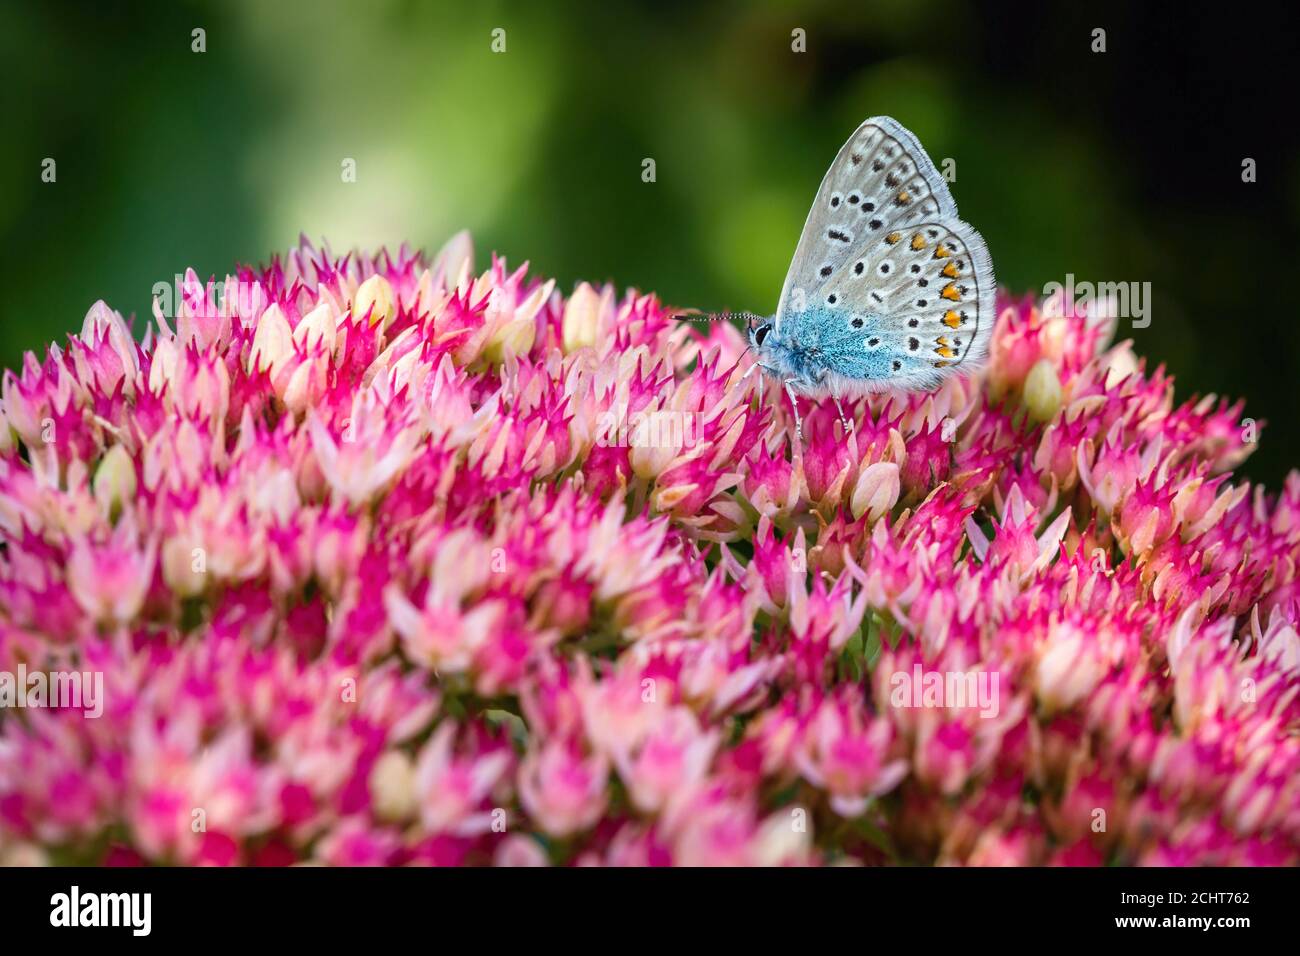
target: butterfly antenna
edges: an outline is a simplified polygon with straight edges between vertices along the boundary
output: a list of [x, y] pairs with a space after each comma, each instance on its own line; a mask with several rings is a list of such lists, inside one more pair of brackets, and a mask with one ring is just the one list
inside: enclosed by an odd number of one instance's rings
[[697, 321], [712, 322], [725, 320], [729, 317], [728, 313], [703, 313], [699, 310], [693, 309], [689, 309], [677, 313], [671, 316], [671, 318], [678, 321], [689, 322]]
[[738, 312], [724, 311], [720, 313], [703, 313], [696, 309], [681, 310], [670, 317], [676, 320], [683, 321], [728, 322], [734, 319], [742, 319], [747, 323], [747, 327], [752, 328], [755, 320], [759, 320], [763, 317], [751, 312]]

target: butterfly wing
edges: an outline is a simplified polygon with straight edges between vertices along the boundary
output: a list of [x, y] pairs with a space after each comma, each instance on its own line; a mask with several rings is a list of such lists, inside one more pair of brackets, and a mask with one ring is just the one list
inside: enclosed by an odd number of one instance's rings
[[890, 388], [932, 389], [961, 364], [977, 365], [986, 355], [993, 322], [995, 286], [989, 255], [980, 234], [961, 220], [948, 220], [901, 226], [854, 250], [854, 256], [820, 288], [817, 300], [786, 316], [782, 334], [785, 340], [813, 350], [822, 369], [825, 390], [836, 395], [850, 395]]
[[778, 308], [775, 331], [790, 342], [816, 341], [826, 358], [828, 378], [848, 379], [845, 390], [862, 376], [861, 352], [879, 352], [869, 364], [870, 387], [933, 387], [961, 363], [977, 363], [985, 356], [993, 322], [995, 281], [987, 248], [977, 231], [957, 218], [956, 206], [941, 175], [913, 135], [889, 117], [875, 117], [864, 122], [843, 147], [821, 184], [792, 262]]

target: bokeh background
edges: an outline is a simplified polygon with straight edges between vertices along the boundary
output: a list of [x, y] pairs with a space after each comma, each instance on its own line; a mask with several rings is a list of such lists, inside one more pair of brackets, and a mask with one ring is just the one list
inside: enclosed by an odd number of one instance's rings
[[[654, 290], [672, 304], [771, 312], [814, 191], [839, 146], [866, 115], [889, 113], [916, 132], [936, 160], [956, 160], [954, 193], [963, 215], [985, 234], [1001, 283], [1023, 292], [1066, 278], [1152, 283], [1151, 327], [1122, 330], [1152, 362], [1165, 362], [1177, 377], [1180, 397], [1212, 391], [1247, 398], [1247, 414], [1270, 422], [1246, 473], [1275, 487], [1300, 456], [1300, 325], [1293, 321], [1300, 182], [1294, 99], [1297, 34], [1270, 12], [1204, 15], [1187, 4], [1161, 11], [1127, 3], [975, 5], [961, 0], [854, 0], [850, 2], [442, 3], [415, 0], [108, 3], [7, 0], [0, 7], [0, 81], [4, 135], [0, 155], [0, 366], [75, 329], [98, 297], [144, 324], [152, 286], [191, 265], [202, 275], [224, 275], [235, 261], [265, 261], [306, 234], [337, 249], [410, 243], [434, 250], [456, 229], [471, 228], [481, 260], [490, 249], [572, 286], [580, 278]], [[57, 183], [40, 182], [43, 158], [57, 160]], [[1257, 183], [1242, 183], [1242, 160], [1257, 161]], [[357, 182], [341, 182], [342, 159], [356, 160]], [[1092, 29], [1106, 29], [1106, 53], [1092, 53]], [[191, 52], [193, 28], [206, 30], [206, 53]], [[493, 29], [506, 30], [506, 53], [491, 51]], [[807, 52], [792, 52], [793, 29], [806, 30]], [[656, 160], [656, 182], [642, 182], [643, 159]]]

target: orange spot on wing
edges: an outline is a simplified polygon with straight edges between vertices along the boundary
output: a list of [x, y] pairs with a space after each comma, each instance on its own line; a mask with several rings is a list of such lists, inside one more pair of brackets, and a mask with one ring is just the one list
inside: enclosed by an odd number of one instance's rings
[[918, 251], [924, 247], [924, 241], [923, 237], [919, 232], [913, 236], [911, 243], [911, 248]]
[[940, 293], [942, 297], [951, 301], [960, 301], [960, 295], [955, 285], [950, 283]]
[[951, 253], [940, 243], [936, 248], [934, 255], [935, 259], [948, 257]]
[[901, 238], [901, 234], [897, 232], [893, 232], [886, 237], [886, 242], [892, 245], [897, 243]]
[[949, 310], [945, 315], [943, 319], [944, 324], [950, 328], [955, 329], [959, 327], [961, 323], [960, 317], [958, 315], [955, 311]]
[[943, 268], [942, 273], [944, 276], [955, 279], [959, 276], [960, 272], [955, 263], [956, 262], [949, 262]]

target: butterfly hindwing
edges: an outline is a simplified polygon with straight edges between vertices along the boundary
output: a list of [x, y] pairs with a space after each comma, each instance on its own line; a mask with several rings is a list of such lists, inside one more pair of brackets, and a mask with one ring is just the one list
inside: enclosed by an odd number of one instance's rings
[[849, 309], [864, 308], [901, 336], [909, 357], [923, 359], [938, 369], [983, 359], [992, 325], [994, 282], [989, 257], [983, 240], [973, 228], [960, 221], [918, 223], [894, 229], [862, 249], [842, 273], [844, 279], [828, 284], [826, 298]]

